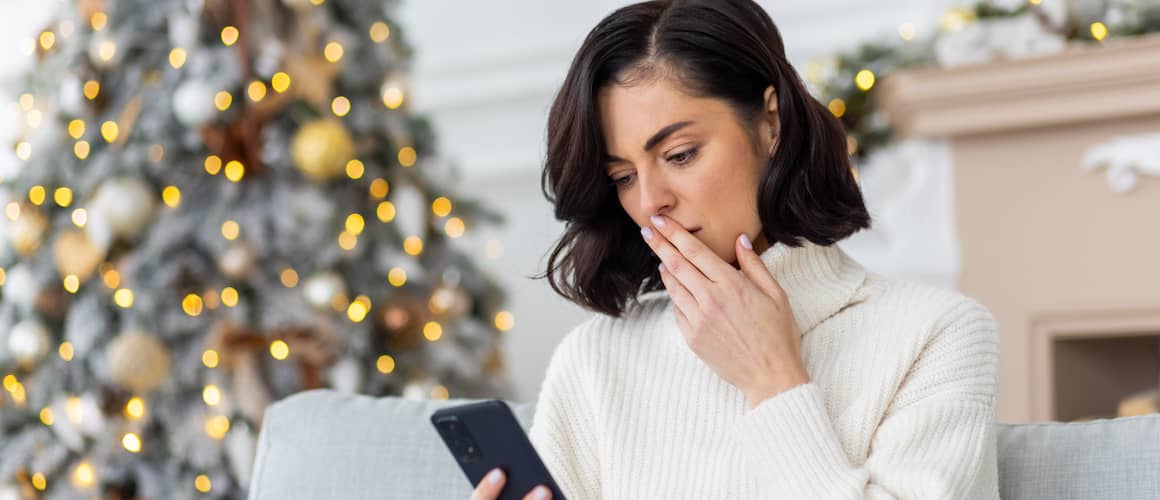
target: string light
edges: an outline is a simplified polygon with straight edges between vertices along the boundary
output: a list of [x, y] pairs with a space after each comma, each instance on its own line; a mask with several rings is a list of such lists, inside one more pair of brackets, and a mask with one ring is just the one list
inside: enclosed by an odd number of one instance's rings
[[349, 178], [358, 180], [365, 174], [365, 165], [359, 159], [351, 159], [346, 166], [346, 173]]
[[239, 297], [239, 293], [235, 288], [231, 287], [225, 287], [220, 294], [222, 303], [228, 307], [234, 307], [238, 303]]
[[426, 339], [432, 342], [438, 341], [443, 336], [443, 330], [441, 325], [437, 322], [433, 321], [428, 321], [423, 328], [423, 334]]
[[141, 451], [141, 445], [142, 445], [140, 437], [136, 433], [130, 432], [124, 435], [122, 439], [122, 444], [124, 448], [132, 453], [137, 453]]
[[95, 100], [98, 96], [100, 92], [100, 83], [95, 80], [89, 80], [84, 83], [83, 88], [83, 93], [87, 99], [91, 100]]
[[40, 34], [39, 38], [39, 42], [42, 48], [47, 51], [51, 49], [55, 44], [56, 39], [55, 34], [51, 31], [45, 31]]
[[45, 407], [40, 411], [39, 416], [42, 423], [46, 426], [52, 426], [55, 422], [53, 410], [49, 407]]
[[103, 12], [98, 11], [92, 14], [90, 18], [90, 23], [94, 31], [99, 31], [105, 28], [108, 20], [107, 15]]
[[26, 113], [25, 118], [26, 122], [29, 128], [33, 128], [34, 129], [39, 127], [43, 119], [43, 115], [41, 111], [36, 109], [34, 109]]
[[54, 200], [57, 204], [59, 206], [63, 208], [67, 207], [71, 204], [73, 197], [71, 189], [67, 187], [59, 187], [54, 192]]
[[41, 472], [37, 472], [32, 475], [31, 480], [33, 487], [40, 491], [45, 491], [47, 487], [45, 475]]
[[76, 275], [71, 274], [64, 276], [63, 283], [63, 288], [71, 294], [75, 294], [79, 288], [79, 279]]
[[253, 81], [248, 85], [247, 92], [250, 99], [255, 102], [259, 102], [266, 96], [267, 90], [266, 85], [260, 81]]
[[232, 103], [232, 96], [229, 92], [222, 90], [224, 91], [220, 91], [215, 95], [214, 100], [215, 107], [220, 111], [224, 111], [228, 110]]
[[90, 153], [91, 149], [89, 142], [82, 140], [78, 140], [74, 145], [74, 154], [78, 159], [83, 160], [87, 159]]
[[452, 210], [452, 203], [447, 197], [438, 197], [432, 203], [432, 209], [434, 214], [440, 217], [444, 217], [450, 214]]
[[348, 251], [353, 250], [357, 245], [358, 240], [356, 235], [344, 230], [339, 234], [337, 241], [341, 249]]
[[288, 288], [294, 288], [298, 283], [299, 277], [297, 272], [291, 268], [285, 268], [280, 274], [280, 279], [283, 285]]
[[21, 109], [26, 112], [30, 111], [34, 108], [35, 104], [35, 97], [30, 93], [23, 93], [18, 99], [18, 103]]
[[133, 293], [130, 289], [124, 288], [120, 288], [114, 294], [114, 302], [119, 306], [123, 308], [130, 308], [133, 304], [134, 300]]
[[835, 98], [830, 100], [827, 106], [829, 110], [834, 116], [839, 118], [843, 116], [846, 111], [846, 105], [845, 101], [839, 98]]
[[203, 309], [203, 302], [200, 296], [196, 294], [187, 294], [182, 302], [182, 308], [185, 313], [191, 317], [195, 317], [200, 315]]
[[494, 322], [497, 329], [504, 332], [511, 330], [514, 326], [514, 317], [509, 311], [500, 311], [495, 315]]
[[232, 182], [239, 182], [244, 176], [245, 169], [244, 164], [237, 160], [231, 160], [226, 165], [224, 171], [225, 177]]
[[452, 238], [459, 238], [465, 233], [465, 224], [463, 220], [457, 217], [453, 217], [446, 222], [444, 229], [448, 236]]
[[204, 387], [202, 396], [205, 403], [210, 406], [217, 406], [221, 400], [221, 392], [218, 386], [210, 384]]
[[90, 487], [94, 484], [95, 476], [92, 466], [87, 461], [83, 461], [76, 466], [72, 474], [73, 483], [80, 489], [86, 489]]
[[221, 34], [221, 40], [225, 46], [230, 46], [234, 45], [237, 41], [239, 36], [239, 32], [237, 28], [233, 26], [227, 26], [222, 29]]
[[388, 201], [384, 201], [379, 203], [376, 209], [376, 215], [379, 220], [383, 222], [390, 222], [396, 217], [396, 211], [394, 205]]
[[363, 321], [367, 315], [371, 307], [369, 298], [364, 295], [360, 295], [348, 306], [347, 311], [348, 318], [353, 322], [357, 323]]
[[863, 91], [869, 91], [873, 86], [875, 82], [875, 76], [873, 72], [867, 69], [862, 69], [855, 75], [855, 82], [858, 88]]
[[396, 86], [392, 85], [384, 85], [382, 92], [382, 101], [387, 108], [393, 110], [398, 109], [402, 104], [404, 100], [404, 95], [402, 90]]
[[14, 221], [18, 219], [21, 214], [21, 207], [19, 202], [12, 201], [14, 202], [10, 202], [6, 205], [5, 214], [8, 219]]
[[39, 185], [35, 185], [30, 188], [28, 193], [28, 197], [31, 203], [38, 206], [42, 205], [44, 203], [46, 196], [46, 191], [44, 187]]
[[218, 291], [212, 288], [207, 288], [202, 295], [203, 304], [206, 309], [213, 310], [217, 309], [221, 305], [219, 293]]
[[221, 227], [221, 233], [225, 239], [232, 241], [238, 237], [240, 232], [240, 226], [235, 220], [226, 220]]
[[210, 479], [207, 475], [203, 474], [199, 474], [194, 481], [195, 488], [202, 493], [209, 493], [212, 488], [212, 484]]
[[351, 105], [349, 99], [343, 96], [338, 96], [333, 99], [331, 104], [332, 112], [339, 117], [343, 117], [350, 113]]
[[271, 87], [278, 93], [282, 93], [289, 89], [291, 82], [290, 76], [287, 73], [279, 71], [273, 75], [271, 81]]
[[1104, 23], [1100, 22], [1093, 22], [1090, 26], [1090, 31], [1094, 39], [1098, 41], [1103, 41], [1106, 37], [1108, 33], [1108, 28]]
[[187, 53], [184, 48], [176, 47], [171, 50], [168, 57], [169, 64], [176, 69], [180, 69], [185, 63], [187, 59]]
[[404, 167], [410, 167], [414, 165], [417, 159], [417, 153], [415, 149], [409, 146], [401, 148], [398, 154], [398, 162]]
[[22, 160], [28, 160], [30, 157], [32, 152], [31, 143], [24, 141], [17, 143], [16, 149], [16, 153], [18, 158]]
[[1, 285], [2, 287], [6, 280], [6, 271], [2, 268], [0, 268], [0, 287]]
[[381, 43], [387, 40], [390, 35], [390, 31], [389, 27], [386, 23], [379, 21], [372, 24], [369, 33], [371, 39], [376, 43]]
[[101, 271], [102, 279], [108, 288], [113, 289], [118, 287], [120, 283], [120, 277], [118, 271], [112, 267], [112, 264], [108, 263], [101, 264]]
[[402, 268], [396, 267], [390, 270], [388, 274], [388, 280], [391, 285], [395, 287], [402, 287], [407, 282], [407, 274]]
[[285, 360], [289, 355], [289, 346], [284, 340], [276, 340], [270, 343], [270, 353], [273, 358], [277, 360]]
[[145, 416], [145, 405], [143, 400], [139, 397], [132, 397], [126, 404], [124, 411], [124, 415], [131, 420], [139, 420]]
[[218, 440], [223, 439], [229, 431], [230, 423], [229, 419], [225, 416], [221, 415], [217, 415], [206, 420], [204, 431], [213, 439]]
[[385, 354], [378, 357], [376, 361], [376, 368], [380, 373], [389, 374], [393, 372], [396, 364], [394, 358]]
[[86, 125], [84, 121], [80, 119], [75, 119], [69, 122], [68, 128], [68, 132], [70, 136], [74, 139], [79, 139], [85, 134]]
[[328, 42], [324, 49], [324, 56], [328, 62], [335, 63], [342, 59], [344, 54], [344, 50], [341, 44], [335, 41]]
[[376, 199], [381, 199], [386, 197], [389, 191], [389, 184], [385, 179], [377, 178], [371, 182], [369, 189], [369, 194]]
[[70, 362], [73, 358], [75, 353], [73, 345], [69, 341], [65, 341], [60, 344], [58, 350], [58, 354], [63, 361]]
[[204, 366], [211, 369], [217, 367], [219, 363], [219, 356], [217, 351], [213, 349], [207, 349], [203, 352], [201, 360]]
[[115, 142], [119, 134], [119, 127], [114, 121], [104, 121], [101, 126], [101, 136], [109, 143]]
[[86, 209], [82, 208], [77, 208], [72, 211], [71, 216], [71, 220], [75, 226], [82, 228], [86, 226], [87, 220], [87, 213]]
[[354, 213], [346, 217], [345, 225], [346, 231], [355, 235], [361, 234], [365, 226], [364, 218], [360, 214]]
[[416, 256], [423, 252], [423, 241], [417, 236], [410, 236], [404, 240], [404, 251], [410, 255]]
[[173, 185], [169, 185], [164, 188], [162, 192], [162, 199], [164, 204], [172, 208], [175, 208], [179, 206], [181, 199], [181, 193], [180, 189]]
[[204, 167], [207, 173], [211, 175], [217, 175], [220, 171], [223, 164], [221, 158], [215, 155], [208, 155], [204, 162]]
[[101, 60], [106, 62], [110, 61], [114, 58], [117, 49], [116, 44], [112, 41], [103, 41], [98, 48], [98, 55]]

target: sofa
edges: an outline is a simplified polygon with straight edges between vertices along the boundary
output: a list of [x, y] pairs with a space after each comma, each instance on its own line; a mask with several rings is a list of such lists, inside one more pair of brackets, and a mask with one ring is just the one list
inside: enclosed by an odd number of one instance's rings
[[[468, 499], [472, 489], [428, 419], [440, 407], [472, 402], [468, 400], [411, 400], [394, 397], [375, 398], [317, 389], [297, 394], [268, 406], [262, 425], [248, 492], [249, 500], [332, 499]], [[1106, 499], [1127, 500], [1160, 499], [1160, 414], [1074, 423], [998, 424], [998, 460], [1001, 497], [1006, 500], [1039, 499]], [[534, 413], [534, 403], [508, 403], [526, 430]]]

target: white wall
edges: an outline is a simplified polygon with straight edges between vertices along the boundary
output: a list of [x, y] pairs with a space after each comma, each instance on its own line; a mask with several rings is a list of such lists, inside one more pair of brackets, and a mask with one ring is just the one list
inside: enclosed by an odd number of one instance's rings
[[[438, 0], [408, 1], [401, 14], [417, 53], [413, 77], [412, 105], [434, 118], [444, 155], [458, 162], [470, 193], [505, 211], [510, 219], [497, 236], [505, 242], [506, 254], [488, 265], [511, 292], [510, 308], [517, 319], [515, 328], [507, 334], [506, 355], [521, 398], [534, 400], [552, 349], [569, 329], [588, 315], [555, 295], [545, 282], [524, 278], [541, 270], [549, 250], [564, 227], [552, 218], [550, 205], [541, 197], [539, 178], [548, 108], [575, 52], [590, 28], [605, 15], [628, 1], [494, 0], [486, 2]], [[791, 62], [802, 71], [809, 59], [849, 48], [872, 36], [895, 36], [898, 24], [912, 21], [921, 31], [934, 25], [950, 1], [886, 0], [876, 2], [848, 0], [762, 0], [762, 4], [780, 28]], [[855, 246], [864, 251], [867, 268], [953, 286], [954, 254], [946, 251], [926, 252], [944, 256], [925, 268], [906, 270], [906, 259], [890, 258], [890, 239], [870, 234]], [[926, 176], [924, 182], [946, 181], [946, 168]], [[932, 203], [947, 205], [950, 201], [936, 190]], [[937, 243], [941, 250], [948, 246], [944, 238]]]

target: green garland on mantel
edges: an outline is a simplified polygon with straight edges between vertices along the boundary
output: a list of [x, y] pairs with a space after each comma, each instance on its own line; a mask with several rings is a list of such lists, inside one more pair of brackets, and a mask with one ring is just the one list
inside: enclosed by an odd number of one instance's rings
[[849, 151], [856, 163], [873, 152], [893, 142], [893, 131], [885, 116], [876, 108], [872, 95], [877, 81], [894, 72], [911, 67], [940, 65], [935, 49], [940, 39], [951, 36], [975, 23], [991, 23], [1004, 19], [1032, 16], [1043, 29], [1045, 36], [1056, 37], [1067, 45], [1101, 43], [1106, 40], [1160, 32], [1160, 0], [1044, 0], [1023, 2], [991, 0], [977, 2], [971, 6], [951, 9], [943, 15], [936, 33], [921, 39], [915, 37], [915, 27], [908, 23], [899, 26], [899, 35], [890, 40], [864, 43], [853, 50], [810, 62], [804, 75], [811, 90], [843, 123], [847, 130]]

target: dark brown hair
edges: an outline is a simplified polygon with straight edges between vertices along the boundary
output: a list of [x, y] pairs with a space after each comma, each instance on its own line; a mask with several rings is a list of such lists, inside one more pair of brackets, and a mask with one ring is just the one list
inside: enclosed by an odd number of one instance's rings
[[536, 278], [547, 277], [555, 292], [588, 309], [619, 317], [628, 302], [644, 292], [664, 289], [657, 270], [658, 260], [640, 237], [639, 229], [620, 204], [615, 187], [610, 184], [601, 162], [605, 150], [597, 104], [597, 95], [605, 86], [624, 84], [629, 75], [670, 75], [691, 95], [725, 100], [755, 141], [757, 121], [764, 115], [764, 91], [771, 84], [776, 90], [780, 129], [775, 153], [768, 161], [758, 189], [758, 211], [766, 241], [798, 247], [801, 239], [828, 246], [870, 225], [870, 218], [851, 170], [844, 127], [826, 108], [809, 94], [785, 56], [780, 32], [765, 11], [751, 0], [656, 0], [625, 6], [608, 15], [589, 32], [574, 58], [551, 108], [547, 128], [547, 147], [541, 182], [545, 197], [554, 204], [554, 215], [567, 228], [549, 257], [547, 270]]

